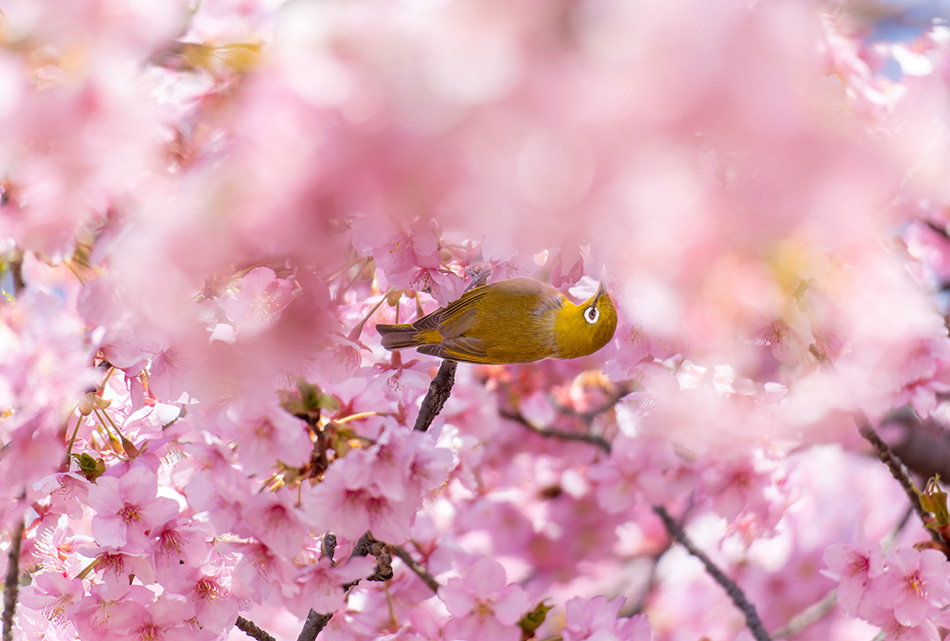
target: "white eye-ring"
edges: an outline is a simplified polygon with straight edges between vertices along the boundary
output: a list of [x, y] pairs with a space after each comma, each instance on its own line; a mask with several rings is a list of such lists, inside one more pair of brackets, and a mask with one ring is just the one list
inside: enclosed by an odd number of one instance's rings
[[592, 325], [598, 322], [599, 318], [599, 309], [594, 306], [592, 306], [585, 309], [584, 313], [584, 317], [587, 322]]

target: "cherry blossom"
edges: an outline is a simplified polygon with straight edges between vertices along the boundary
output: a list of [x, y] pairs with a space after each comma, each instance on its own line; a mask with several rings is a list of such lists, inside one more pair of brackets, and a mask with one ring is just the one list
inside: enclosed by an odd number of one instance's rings
[[177, 511], [177, 506], [173, 500], [157, 496], [157, 481], [154, 473], [144, 465], [135, 465], [119, 477], [101, 477], [89, 488], [89, 506], [98, 513], [92, 522], [93, 533], [99, 545], [127, 548], [133, 551], [145, 551], [151, 544], [152, 528], [169, 520]]
[[508, 584], [504, 568], [498, 563], [487, 558], [481, 558], [468, 568], [465, 580], [459, 577], [448, 580], [439, 595], [452, 615], [446, 625], [446, 638], [473, 640], [496, 638], [513, 640], [519, 638], [521, 632], [515, 625], [529, 605], [527, 597], [520, 587]]

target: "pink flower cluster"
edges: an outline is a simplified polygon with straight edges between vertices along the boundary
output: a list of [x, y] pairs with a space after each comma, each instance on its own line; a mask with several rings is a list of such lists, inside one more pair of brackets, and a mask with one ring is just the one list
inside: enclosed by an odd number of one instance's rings
[[945, 609], [950, 603], [950, 564], [944, 554], [935, 549], [897, 548], [885, 554], [868, 546], [853, 548], [838, 542], [827, 549], [824, 558], [830, 576], [838, 581], [837, 597], [839, 605], [850, 614], [858, 616], [881, 628], [890, 638], [899, 639], [936, 641], [942, 638], [937, 628], [949, 623]]

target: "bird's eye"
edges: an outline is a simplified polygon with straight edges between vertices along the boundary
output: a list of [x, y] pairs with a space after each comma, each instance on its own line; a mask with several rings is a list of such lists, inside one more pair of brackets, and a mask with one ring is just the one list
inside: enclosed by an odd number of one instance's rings
[[596, 307], [592, 306], [585, 309], [584, 313], [584, 317], [587, 322], [592, 325], [596, 323], [599, 319], [599, 311]]

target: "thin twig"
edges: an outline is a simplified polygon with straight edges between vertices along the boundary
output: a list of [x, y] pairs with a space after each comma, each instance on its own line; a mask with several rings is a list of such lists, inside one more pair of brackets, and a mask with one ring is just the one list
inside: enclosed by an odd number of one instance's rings
[[276, 639], [265, 631], [260, 628], [253, 622], [239, 615], [234, 625], [236, 627], [258, 641], [276, 641]]
[[575, 441], [584, 442], [595, 446], [599, 448], [607, 454], [611, 453], [611, 446], [609, 442], [601, 436], [596, 434], [590, 433], [572, 432], [548, 428], [543, 428], [532, 423], [519, 413], [506, 410], [501, 410], [500, 415], [505, 418], [516, 422], [533, 432], [542, 436], [552, 438], [569, 441]]
[[414, 560], [406, 549], [402, 546], [390, 545], [389, 548], [392, 554], [404, 562], [433, 592], [437, 592], [440, 586], [434, 577], [418, 562]]
[[788, 639], [797, 635], [830, 613], [834, 608], [837, 601], [837, 589], [831, 589], [823, 598], [809, 606], [797, 614], [785, 624], [771, 633], [771, 639]]
[[914, 511], [912, 507], [908, 507], [901, 518], [891, 531], [881, 540], [881, 546], [882, 552], [886, 554], [893, 548], [900, 533], [910, 520], [910, 518]]
[[4, 607], [2, 616], [3, 630], [2, 641], [13, 641], [13, 631], [14, 617], [17, 604], [19, 581], [19, 565], [21, 549], [21, 544], [25, 527], [25, 523], [21, 517], [11, 533], [11, 544], [8, 556], [8, 566], [4, 589]]
[[673, 546], [672, 538], [664, 546], [653, 553], [645, 556], [649, 563], [649, 568], [646, 580], [642, 582], [643, 586], [640, 590], [636, 600], [629, 599], [621, 608], [617, 617], [630, 617], [643, 613], [645, 607], [649, 597], [657, 581], [657, 574], [659, 561], [669, 550]]
[[719, 585], [723, 587], [736, 606], [744, 614], [746, 621], [746, 625], [757, 641], [770, 641], [770, 637], [766, 631], [753, 605], [748, 600], [735, 581], [730, 578], [698, 547], [691, 540], [682, 528], [662, 506], [653, 506], [653, 510], [661, 519], [669, 535], [674, 539], [703, 564], [706, 571]]
[[443, 360], [438, 372], [430, 384], [429, 388], [422, 402], [421, 407], [414, 426], [415, 431], [427, 431], [433, 421], [443, 408], [450, 395], [454, 384], [457, 362], [450, 360]]
[[634, 392], [638, 387], [638, 383], [631, 380], [618, 382], [614, 384], [614, 388], [608, 395], [607, 399], [600, 405], [592, 409], [585, 411], [577, 411], [568, 406], [557, 404], [556, 408], [559, 413], [566, 415], [579, 417], [582, 421], [588, 424], [592, 423], [595, 418], [613, 408], [622, 400], [627, 396]]
[[320, 614], [311, 609], [308, 614], [308, 616], [303, 628], [298, 636], [297, 641], [314, 641], [319, 633], [328, 623], [332, 617], [332, 613], [326, 614]]
[[[891, 450], [887, 443], [882, 440], [866, 417], [860, 415], [857, 419], [860, 434], [871, 444], [877, 457], [887, 466], [892, 475], [900, 484], [906, 493], [911, 504], [924, 525], [928, 523], [927, 513], [922, 508], [916, 487], [905, 465]], [[940, 532], [930, 528], [925, 528], [929, 533], [932, 540], [946, 548], [948, 542]]]

